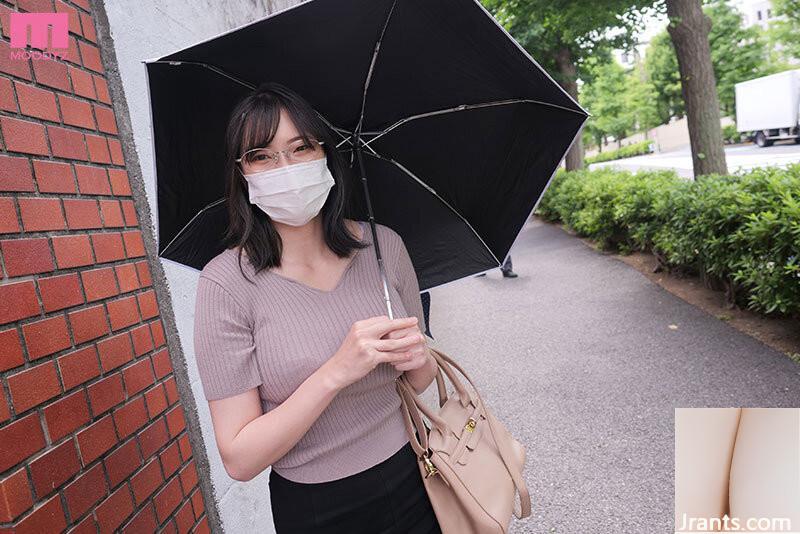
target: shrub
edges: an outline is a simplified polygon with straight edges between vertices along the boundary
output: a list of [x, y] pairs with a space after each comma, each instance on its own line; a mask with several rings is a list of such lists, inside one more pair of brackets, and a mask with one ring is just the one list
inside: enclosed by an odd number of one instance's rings
[[624, 146], [618, 149], [608, 151], [600, 153], [585, 159], [586, 164], [594, 163], [604, 161], [608, 161], [626, 158], [651, 153], [652, 151], [652, 140], [646, 140], [639, 142]]
[[698, 272], [711, 287], [725, 288], [729, 301], [765, 313], [800, 314], [800, 163], [784, 168], [766, 167], [735, 175], [710, 175], [693, 182], [684, 180], [671, 171], [640, 171], [636, 173], [608, 168], [557, 173], [540, 203], [538, 212], [549, 221], [559, 220], [579, 234], [594, 239], [603, 247], [622, 251], [651, 250], [666, 268]]
[[723, 139], [725, 143], [736, 143], [741, 141], [741, 134], [737, 130], [736, 124], [729, 124], [723, 127], [722, 132]]

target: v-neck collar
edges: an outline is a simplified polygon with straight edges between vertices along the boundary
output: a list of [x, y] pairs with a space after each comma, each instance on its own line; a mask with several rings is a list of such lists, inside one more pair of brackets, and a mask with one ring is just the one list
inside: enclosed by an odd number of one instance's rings
[[[288, 282], [296, 285], [306, 290], [314, 293], [323, 295], [332, 294], [341, 288], [346, 280], [356, 261], [359, 256], [362, 249], [358, 248], [355, 252], [349, 262], [333, 289], [327, 291], [306, 284], [295, 279], [290, 278], [270, 270], [266, 272]], [[366, 238], [368, 230], [363, 221], [358, 221], [362, 231], [362, 236], [361, 241], [372, 242]]]

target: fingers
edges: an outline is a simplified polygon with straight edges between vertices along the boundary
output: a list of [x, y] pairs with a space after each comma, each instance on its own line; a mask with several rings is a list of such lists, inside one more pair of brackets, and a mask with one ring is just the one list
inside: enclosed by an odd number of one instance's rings
[[419, 322], [416, 316], [409, 316], [411, 317], [400, 318], [382, 321], [372, 324], [367, 327], [375, 336], [376, 338], [380, 338], [389, 332], [398, 329], [407, 328]]
[[380, 351], [397, 351], [411, 348], [415, 345], [422, 343], [424, 339], [421, 334], [413, 334], [397, 339], [380, 339], [375, 342], [374, 347]]

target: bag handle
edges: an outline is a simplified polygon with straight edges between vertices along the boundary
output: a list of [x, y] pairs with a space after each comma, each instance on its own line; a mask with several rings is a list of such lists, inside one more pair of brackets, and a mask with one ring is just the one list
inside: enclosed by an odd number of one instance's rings
[[[531, 504], [529, 492], [520, 474], [510, 466], [513, 453], [508, 447], [508, 443], [504, 440], [498, 440], [494, 427], [491, 414], [487, 414], [486, 420], [493, 438], [498, 448], [498, 451], [519, 495], [520, 511], [514, 510], [515, 516], [520, 519], [529, 515], [531, 511]], [[421, 420], [419, 411], [426, 415], [441, 430], [450, 431], [446, 424], [438, 415], [434, 415], [425, 403], [421, 401], [408, 382], [407, 377], [403, 374], [396, 379], [397, 384], [404, 389], [404, 393], [411, 398], [407, 399], [401, 393], [401, 399], [405, 408], [410, 413], [412, 418]], [[477, 387], [462, 367], [446, 354], [432, 347], [428, 347], [441, 368], [445, 370], [445, 374], [452, 380], [458, 389], [457, 383], [463, 387], [454, 374], [450, 365], [456, 368], [467, 380], [472, 387], [482, 408], [485, 405]], [[423, 448], [423, 452], [417, 452], [421, 454], [427, 454], [428, 444], [426, 435], [424, 448], [418, 441], [418, 446]], [[423, 433], [425, 429], [423, 424], [422, 429], [417, 425], [418, 432]], [[415, 410], [412, 410], [410, 404], [414, 405]], [[437, 379], [440, 377], [437, 369]], [[440, 406], [443, 404], [440, 396]], [[413, 442], [411, 447], [416, 449]], [[445, 425], [441, 428], [440, 423]], [[440, 393], [442, 388], [438, 388]]]

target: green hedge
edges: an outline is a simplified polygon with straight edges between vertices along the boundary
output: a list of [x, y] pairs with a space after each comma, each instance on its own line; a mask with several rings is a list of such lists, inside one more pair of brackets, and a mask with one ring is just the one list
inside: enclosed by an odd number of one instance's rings
[[599, 153], [593, 156], [585, 158], [586, 164], [621, 159], [650, 153], [652, 141], [648, 140], [624, 146], [621, 148]]
[[594, 239], [603, 247], [625, 253], [634, 250], [651, 250], [665, 269], [699, 273], [712, 288], [725, 289], [729, 302], [767, 314], [773, 313], [800, 316], [800, 163], [784, 169], [767, 167], [736, 175], [710, 175], [693, 182], [683, 179], [671, 171], [641, 171], [634, 173], [613, 169], [584, 170], [572, 172], [558, 171], [539, 205], [537, 212], [545, 219], [562, 222], [580, 235]]

